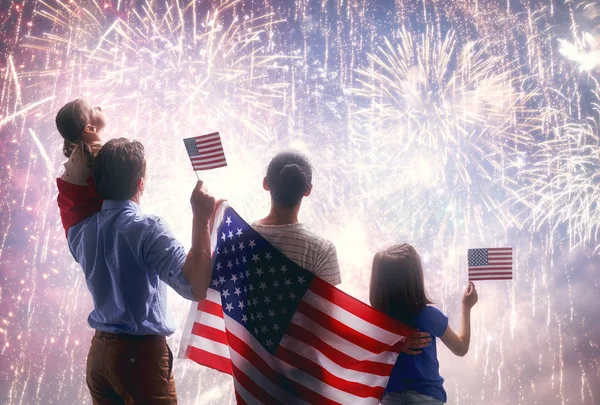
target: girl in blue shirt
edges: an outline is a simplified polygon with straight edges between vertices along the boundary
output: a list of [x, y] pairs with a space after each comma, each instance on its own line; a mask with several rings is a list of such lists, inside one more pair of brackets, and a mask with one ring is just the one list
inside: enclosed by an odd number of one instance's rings
[[[370, 302], [373, 307], [423, 332], [428, 332], [433, 336], [438, 337], [457, 356], [464, 356], [468, 351], [470, 340], [470, 311], [479, 298], [473, 283], [469, 283], [462, 297], [461, 325], [457, 335], [448, 325], [448, 318], [436, 308], [428, 304], [434, 303], [425, 292], [422, 266], [420, 257], [414, 248], [408, 243], [391, 247], [377, 253], [374, 258], [370, 287]], [[422, 349], [422, 353], [416, 355], [400, 354], [391, 375], [382, 401], [382, 405], [436, 405], [445, 403], [447, 399], [443, 384], [443, 379], [439, 374], [439, 364], [437, 359], [436, 340], [432, 339], [430, 346]]]

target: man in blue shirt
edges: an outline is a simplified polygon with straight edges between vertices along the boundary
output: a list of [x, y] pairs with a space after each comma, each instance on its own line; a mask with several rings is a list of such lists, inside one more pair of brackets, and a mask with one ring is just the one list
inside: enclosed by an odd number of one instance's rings
[[174, 332], [174, 325], [166, 309], [167, 284], [184, 298], [199, 301], [205, 298], [211, 275], [211, 260], [208, 224], [215, 206], [214, 198], [204, 192], [200, 180], [193, 190], [191, 200], [193, 213], [192, 246], [187, 254], [161, 218], [143, 213], [140, 207], [140, 199], [144, 189], [146, 164], [143, 144], [121, 138], [107, 142], [97, 156], [94, 165], [94, 179], [98, 193], [104, 200], [101, 211], [69, 228], [67, 237], [70, 251], [85, 273], [86, 281], [94, 302], [94, 309], [88, 319], [89, 325], [96, 330], [87, 359], [86, 379], [94, 404], [177, 404], [177, 399], [172, 370], [173, 357], [165, 338]]

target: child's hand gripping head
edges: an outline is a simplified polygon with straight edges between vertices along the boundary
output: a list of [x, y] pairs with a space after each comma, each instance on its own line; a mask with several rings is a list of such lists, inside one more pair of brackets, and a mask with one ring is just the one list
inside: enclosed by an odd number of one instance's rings
[[58, 130], [64, 140], [63, 152], [66, 157], [70, 157], [74, 149], [79, 145], [89, 161], [92, 156], [92, 151], [90, 145], [103, 142], [101, 134], [107, 123], [107, 117], [102, 111], [100, 107], [92, 107], [90, 103], [82, 99], [75, 99], [62, 107], [57, 114], [55, 122]]

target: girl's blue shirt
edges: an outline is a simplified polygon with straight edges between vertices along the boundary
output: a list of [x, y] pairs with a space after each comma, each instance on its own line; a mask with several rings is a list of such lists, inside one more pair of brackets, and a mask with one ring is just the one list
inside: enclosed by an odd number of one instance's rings
[[404, 353], [400, 353], [392, 372], [386, 388], [386, 392], [400, 392], [409, 390], [433, 397], [446, 403], [447, 397], [443, 385], [444, 380], [439, 373], [439, 363], [437, 357], [436, 342], [436, 338], [440, 337], [445, 333], [448, 326], [448, 318], [439, 310], [432, 306], [425, 306], [416, 317], [414, 325], [420, 332], [429, 332], [432, 337], [431, 345], [423, 349], [421, 354], [417, 355], [409, 355]]

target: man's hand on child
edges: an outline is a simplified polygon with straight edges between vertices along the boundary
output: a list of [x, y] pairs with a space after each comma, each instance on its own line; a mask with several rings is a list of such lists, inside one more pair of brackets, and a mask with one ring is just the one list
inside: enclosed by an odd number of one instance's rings
[[463, 306], [469, 309], [470, 309], [477, 303], [478, 299], [478, 294], [474, 284], [475, 283], [469, 282], [463, 296], [462, 302]]
[[429, 332], [417, 332], [412, 335], [408, 337], [406, 343], [401, 351], [402, 352], [411, 355], [417, 355], [423, 352], [421, 349], [428, 347], [431, 343], [431, 338]]

